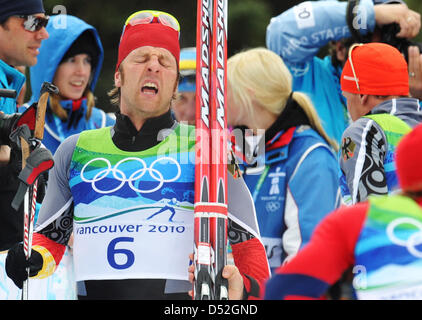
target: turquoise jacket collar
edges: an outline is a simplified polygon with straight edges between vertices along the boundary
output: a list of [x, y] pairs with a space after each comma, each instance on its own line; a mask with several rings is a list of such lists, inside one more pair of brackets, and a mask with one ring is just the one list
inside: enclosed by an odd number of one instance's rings
[[[18, 96], [24, 84], [26, 79], [24, 75], [13, 67], [5, 63], [4, 61], [0, 60], [0, 87], [6, 89], [12, 89], [17, 91]], [[0, 110], [7, 114], [9, 114], [17, 112], [16, 107], [16, 100], [9, 98], [0, 98]]]

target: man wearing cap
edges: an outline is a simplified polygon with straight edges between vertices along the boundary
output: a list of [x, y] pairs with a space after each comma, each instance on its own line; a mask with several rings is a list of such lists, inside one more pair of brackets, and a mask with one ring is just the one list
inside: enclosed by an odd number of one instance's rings
[[351, 206], [345, 206], [330, 214], [320, 223], [308, 245], [286, 264], [278, 269], [266, 285], [265, 299], [318, 299], [323, 295], [329, 286], [337, 281], [347, 269], [352, 268], [353, 274], [353, 287], [358, 299], [372, 300], [389, 299], [422, 300], [422, 272], [420, 244], [420, 233], [422, 229], [422, 169], [420, 163], [420, 151], [422, 147], [422, 125], [420, 124], [402, 138], [397, 148], [396, 159], [397, 171], [402, 194], [375, 197], [371, 196], [367, 201]]
[[[49, 177], [49, 187], [40, 212], [33, 242], [30, 276], [45, 277], [52, 274], [59, 263], [70, 235], [74, 235], [73, 254], [79, 299], [190, 299], [188, 292], [192, 287], [188, 280], [189, 255], [193, 249], [193, 219], [195, 139], [194, 127], [173, 120], [170, 108], [177, 90], [179, 58], [179, 24], [173, 16], [163, 12], [146, 10], [134, 13], [127, 19], [120, 41], [114, 82], [116, 87], [111, 91], [112, 100], [120, 107], [114, 127], [86, 131], [68, 138], [60, 145], [55, 154], [55, 166]], [[228, 176], [230, 222], [229, 227], [235, 262], [246, 283], [246, 289], [240, 297], [258, 296], [259, 284], [270, 275], [264, 248], [260, 239], [251, 197], [243, 180]], [[22, 248], [19, 244], [9, 250], [6, 266], [7, 275], [20, 287], [26, 276]], [[237, 267], [227, 266], [229, 282]], [[230, 196], [245, 199], [242, 203], [233, 201]]]
[[[22, 66], [32, 66], [36, 64], [42, 40], [47, 39], [48, 34], [45, 28], [47, 20], [45, 18], [43, 4], [41, 0], [32, 0], [16, 1], [0, 0], [0, 39], [3, 39], [0, 43], [0, 88], [13, 89], [19, 92], [25, 81], [25, 77], [13, 67]], [[16, 112], [16, 102], [12, 99], [8, 99], [0, 98], [1, 111], [8, 113], [12, 113]]]
[[193, 126], [195, 123], [196, 99], [195, 101], [196, 93], [196, 47], [189, 47], [181, 50], [180, 57], [180, 74], [181, 76], [178, 87], [178, 95], [172, 107], [176, 121], [184, 121]]
[[[25, 76], [16, 68], [22, 66], [30, 67], [36, 64], [42, 40], [47, 39], [48, 34], [45, 28], [47, 21], [42, 0], [24, 0], [20, 1], [0, 0], [0, 89], [16, 90], [18, 96], [25, 82]], [[0, 215], [0, 252], [8, 249], [15, 243], [22, 240], [23, 230], [23, 205], [18, 212], [11, 208], [11, 203], [16, 193], [19, 182], [17, 176], [21, 169], [16, 154], [6, 145], [0, 145], [0, 151], [2, 158], [2, 162], [7, 162], [8, 164], [0, 166], [0, 202], [2, 209]], [[0, 111], [6, 114], [12, 114], [17, 112], [16, 99], [0, 97]], [[0, 294], [1, 299], [15, 298], [12, 292], [6, 292], [7, 285], [2, 283]], [[2, 265], [3, 254], [0, 254], [0, 260]]]
[[418, 100], [409, 97], [409, 85], [407, 64], [403, 57], [397, 49], [389, 45], [381, 43], [371, 43], [352, 46], [341, 76], [341, 87], [347, 102], [347, 107], [353, 123], [344, 131], [342, 139], [340, 164], [341, 170], [341, 186], [344, 200], [348, 204], [355, 203], [366, 200], [370, 194], [379, 195], [396, 192], [399, 187], [397, 181], [394, 158], [396, 146], [402, 136], [408, 132], [413, 127], [422, 121], [422, 115]]

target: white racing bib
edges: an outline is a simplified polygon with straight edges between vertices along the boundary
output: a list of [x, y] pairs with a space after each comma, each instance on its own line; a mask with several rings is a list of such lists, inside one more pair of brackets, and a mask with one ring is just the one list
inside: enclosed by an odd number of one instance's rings
[[125, 279], [163, 279], [188, 280], [189, 254], [193, 252], [194, 163], [187, 161], [194, 152], [194, 140], [189, 139], [189, 127], [179, 126], [160, 143], [149, 149], [137, 152], [127, 152], [116, 148], [111, 139], [110, 128], [84, 131], [80, 135], [72, 157], [69, 180], [74, 204], [74, 219], [73, 223], [74, 241], [74, 263], [76, 280]]
[[[189, 255], [193, 249], [193, 211], [158, 204], [129, 208], [122, 211], [111, 212], [99, 218], [85, 220], [81, 222], [74, 221], [74, 257], [76, 280], [125, 279], [159, 278], [165, 279], [188, 280]], [[169, 221], [173, 214], [173, 220]]]

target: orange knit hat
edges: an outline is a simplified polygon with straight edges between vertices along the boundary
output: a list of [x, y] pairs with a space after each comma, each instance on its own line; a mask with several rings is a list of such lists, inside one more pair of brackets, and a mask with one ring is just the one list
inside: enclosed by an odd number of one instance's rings
[[400, 187], [405, 191], [422, 191], [422, 167], [421, 163], [422, 137], [422, 124], [418, 124], [412, 131], [405, 135], [399, 143], [396, 150], [396, 169]]
[[341, 77], [341, 87], [342, 91], [358, 94], [363, 94], [387, 96], [393, 95], [402, 96], [409, 96], [409, 82], [407, 64], [404, 58], [398, 50], [392, 46], [382, 43], [369, 43], [367, 44], [360, 44], [352, 46], [349, 51], [349, 57], [343, 69]]

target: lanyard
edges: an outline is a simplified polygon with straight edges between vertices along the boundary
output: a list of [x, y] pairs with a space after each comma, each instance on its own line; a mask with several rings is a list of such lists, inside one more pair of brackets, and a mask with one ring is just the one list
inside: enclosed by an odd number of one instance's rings
[[259, 192], [268, 174], [270, 167], [269, 165], [266, 165], [265, 168], [258, 181], [253, 192], [253, 197], [254, 203], [255, 203]]

